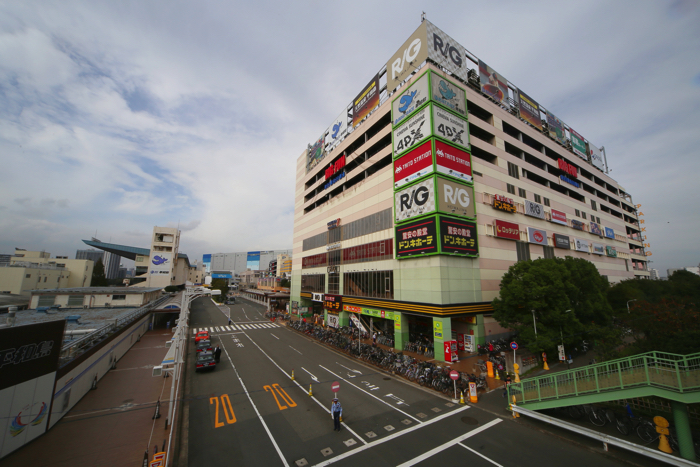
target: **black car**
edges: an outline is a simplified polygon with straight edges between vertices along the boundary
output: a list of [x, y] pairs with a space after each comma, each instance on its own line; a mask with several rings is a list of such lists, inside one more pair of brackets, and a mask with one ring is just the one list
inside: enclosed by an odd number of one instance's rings
[[196, 343], [196, 352], [200, 352], [204, 351], [213, 353], [214, 350], [210, 340], [200, 340], [200, 341]]
[[197, 353], [196, 364], [196, 371], [208, 369], [214, 370], [216, 366], [216, 364], [213, 352], [202, 351]]

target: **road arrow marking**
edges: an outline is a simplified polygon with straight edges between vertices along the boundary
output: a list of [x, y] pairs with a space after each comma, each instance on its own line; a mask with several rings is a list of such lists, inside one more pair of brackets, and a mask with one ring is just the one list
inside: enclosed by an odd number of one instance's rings
[[404, 405], [409, 406], [409, 404], [406, 404], [403, 400], [396, 396], [390, 393], [391, 394], [388, 394], [384, 397], [389, 397], [397, 401], [397, 405]]
[[301, 367], [301, 369], [308, 373], [314, 381], [318, 383], [318, 381], [317, 377], [316, 377], [307, 370], [305, 368]]
[[348, 370], [361, 375], [362, 373], [360, 371], [349, 368], [337, 362], [335, 362], [339, 365]]

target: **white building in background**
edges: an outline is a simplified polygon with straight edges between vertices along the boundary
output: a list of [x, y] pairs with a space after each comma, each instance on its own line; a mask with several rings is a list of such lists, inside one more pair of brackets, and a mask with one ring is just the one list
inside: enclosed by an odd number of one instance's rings
[[669, 278], [674, 272], [681, 270], [684, 270], [693, 273], [697, 275], [700, 275], [700, 267], [685, 267], [683, 268], [677, 268], [667, 269], [667, 274]]
[[650, 271], [650, 279], [653, 280], [659, 280], [660, 278], [658, 271], [658, 269], [652, 268], [648, 271]]

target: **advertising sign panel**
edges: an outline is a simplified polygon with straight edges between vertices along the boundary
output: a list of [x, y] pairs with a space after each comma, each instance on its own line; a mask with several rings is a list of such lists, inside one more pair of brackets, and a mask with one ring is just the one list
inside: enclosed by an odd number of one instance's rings
[[606, 246], [606, 255], [610, 257], [617, 257], [616, 247], [612, 246]]
[[550, 112], [547, 112], [547, 119], [548, 129], [549, 135], [563, 145], [566, 145], [566, 137], [563, 122]]
[[605, 253], [604, 245], [597, 243], [591, 243], [592, 251], [593, 254], [602, 255], [606, 254]]
[[514, 202], [511, 198], [507, 198], [500, 195], [494, 195], [493, 207], [498, 210], [513, 213], [517, 212], [517, 208]]
[[323, 303], [324, 309], [332, 313], [337, 313], [343, 309], [342, 304], [342, 295], [325, 294]]
[[589, 251], [589, 243], [583, 240], [577, 239], [573, 239], [574, 241], [575, 250], [588, 253]]
[[508, 96], [508, 87], [505, 79], [494, 70], [482, 61], [480, 59], [478, 64], [481, 87], [481, 91], [488, 96], [499, 103], [507, 106], [506, 99]]
[[605, 171], [605, 166], [601, 150], [589, 143], [590, 153], [589, 151], [590, 157], [590, 163], [601, 171]]
[[392, 101], [392, 125], [396, 126], [407, 117], [411, 115], [415, 110], [428, 101], [430, 96], [429, 85], [429, 73], [424, 73], [421, 77]]
[[518, 102], [520, 117], [533, 126], [541, 131], [542, 127], [538, 103], [532, 99], [522, 91], [518, 89]]
[[396, 257], [401, 258], [424, 254], [438, 253], [438, 248], [436, 223], [436, 219], [434, 216], [426, 219], [422, 219], [400, 225], [395, 227], [396, 249]]
[[471, 218], [476, 218], [474, 199], [474, 190], [472, 186], [466, 185], [459, 182], [446, 179], [437, 176], [438, 210], [449, 214]]
[[307, 156], [307, 172], [314, 168], [325, 156], [324, 145], [324, 139], [323, 134], [317, 141], [313, 143], [308, 145]]
[[464, 118], [468, 118], [466, 106], [466, 95], [464, 90], [444, 77], [436, 73], [431, 73], [431, 97], [433, 101], [448, 108], [452, 111], [458, 114]]
[[605, 237], [613, 239], [615, 239], [614, 229], [608, 227], [604, 227]]
[[572, 129], [570, 128], [569, 130], [571, 138], [570, 138], [572, 146], [573, 152], [583, 159], [588, 161], [588, 152], [586, 146], [585, 140], [582, 136]]
[[458, 350], [460, 351], [464, 351], [464, 334], [462, 333], [458, 333], [457, 336], [457, 340]]
[[528, 200], [524, 200], [525, 210], [525, 214], [529, 216], [534, 217], [541, 219], [545, 219], [544, 208], [542, 204], [536, 203]]
[[429, 106], [420, 110], [407, 119], [398, 127], [392, 130], [393, 150], [395, 157], [416, 146], [431, 136], [431, 110]]
[[149, 270], [149, 274], [170, 274], [171, 269], [173, 265], [172, 260], [172, 252], [158, 252], [150, 259]]
[[466, 59], [464, 49], [460, 44], [433, 24], [426, 20], [427, 25], [428, 51], [429, 57], [441, 66], [453, 74], [459, 77], [465, 82], [467, 82], [468, 76], [468, 70], [466, 64]]
[[453, 253], [468, 256], [474, 256], [478, 254], [478, 249], [476, 223], [467, 221], [444, 217], [440, 217], [440, 248], [442, 253]]
[[441, 339], [443, 339], [443, 323], [440, 321], [433, 320], [434, 334], [434, 338]]
[[547, 234], [545, 230], [537, 229], [530, 227], [527, 228], [529, 242], [532, 243], [542, 245], [548, 245]]
[[378, 75], [375, 75], [366, 87], [358, 95], [353, 102], [353, 126], [357, 126], [367, 115], [379, 105], [379, 79]]
[[394, 161], [394, 178], [395, 188], [398, 188], [414, 180], [423, 176], [434, 172], [433, 160], [432, 141], [427, 141]]
[[423, 21], [421, 24], [388, 61], [386, 66], [387, 74], [387, 93], [391, 93], [422, 63], [428, 58], [427, 21]]
[[590, 232], [601, 237], [603, 237], [603, 234], [601, 230], [599, 225], [597, 223], [591, 222], [590, 225]]
[[584, 231], [585, 231], [585, 225], [583, 222], [573, 219], [571, 221], [571, 227], [577, 230]]
[[556, 223], [563, 225], [568, 225], [567, 222], [566, 214], [563, 212], [556, 210], [552, 209], [551, 212], [551, 222]]
[[454, 145], [466, 150], [469, 150], [469, 139], [468, 122], [462, 118], [455, 115], [437, 106], [431, 105], [432, 111], [434, 131], [434, 135], [444, 139]]
[[567, 249], [571, 249], [570, 241], [569, 237], [561, 234], [556, 233], [554, 234], [555, 246], [558, 248]]
[[326, 150], [329, 151], [331, 150], [340, 143], [347, 133], [348, 129], [348, 113], [347, 109], [344, 109], [339, 116], [335, 119], [333, 124], [328, 128], [325, 140]]
[[423, 180], [399, 191], [395, 192], [395, 214], [396, 222], [399, 222], [434, 211], [436, 206], [435, 200], [434, 177]]
[[471, 155], [468, 153], [438, 140], [435, 140], [435, 147], [436, 155], [435, 159], [438, 172], [465, 180], [469, 182], [473, 180], [472, 176]]
[[339, 315], [329, 314], [327, 316], [327, 325], [334, 328], [339, 328]]
[[520, 240], [520, 234], [519, 225], [515, 223], [512, 223], [499, 220], [495, 220], [494, 228], [496, 237], [509, 239], [516, 240]]

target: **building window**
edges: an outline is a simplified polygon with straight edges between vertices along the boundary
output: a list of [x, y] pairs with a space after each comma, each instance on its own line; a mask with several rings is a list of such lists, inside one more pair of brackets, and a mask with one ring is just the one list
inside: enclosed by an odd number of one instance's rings
[[600, 225], [601, 221], [599, 217], [595, 218], [597, 219], [597, 223], [599, 223]]
[[113, 295], [112, 298], [112, 300], [124, 300], [126, 299], [126, 295]]
[[325, 274], [313, 274], [311, 275], [302, 275], [301, 280], [301, 291], [306, 292], [325, 293]]
[[344, 274], [344, 295], [363, 297], [394, 299], [393, 271], [367, 271], [365, 272], [350, 272]]
[[38, 301], [38, 305], [36, 306], [52, 306], [54, 305], [56, 296], [54, 295], [40, 295]]
[[328, 273], [328, 294], [340, 294], [340, 274], [336, 273]]
[[517, 259], [518, 262], [523, 261], [529, 261], [530, 259], [529, 243], [525, 242], [516, 241], [516, 245]]
[[537, 194], [534, 194], [534, 199], [536, 203], [541, 203], [541, 196]]
[[587, 219], [587, 216], [585, 212], [581, 212], [581, 216], [584, 220]]
[[526, 192], [527, 191], [521, 188], [518, 188], [518, 194], [520, 197], [525, 198], [527, 197]]
[[554, 251], [554, 247], [550, 246], [544, 246], [543, 244], [544, 252], [544, 258], [547, 259], [554, 259], [555, 257]]
[[511, 194], [515, 194], [515, 187], [513, 185], [509, 184], [507, 184], [507, 192]]
[[83, 295], [69, 295], [67, 305], [70, 306], [82, 306], [84, 301], [84, 299]]
[[44, 283], [47, 282], [48, 277], [46, 275], [44, 278], [44, 282], [43, 280]]
[[25, 278], [31, 278], [31, 274], [26, 274]]
[[510, 162], [508, 162], [508, 174], [513, 177], [517, 179], [519, 179], [519, 175], [518, 166]]
[[597, 207], [596, 202], [595, 200], [591, 200], [591, 204], [592, 210], [597, 211]]
[[575, 215], [578, 217], [580, 217], [580, 211], [577, 209], [575, 209]]
[[550, 201], [549, 199], [545, 197], [544, 200], [544, 205], [549, 207], [550, 205]]

